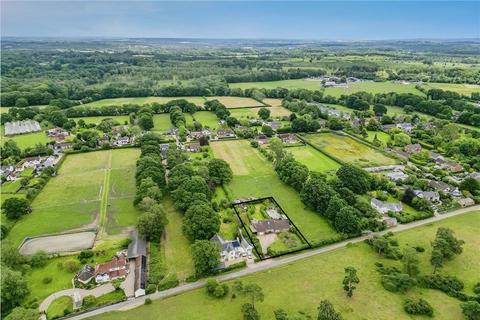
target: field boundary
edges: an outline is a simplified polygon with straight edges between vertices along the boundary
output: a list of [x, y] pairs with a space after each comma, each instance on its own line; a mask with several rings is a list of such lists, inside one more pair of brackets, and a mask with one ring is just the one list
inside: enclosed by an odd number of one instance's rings
[[[266, 197], [250, 200], [238, 202], [233, 203], [232, 206], [237, 216], [241, 223], [244, 230], [252, 244], [258, 257], [259, 257], [261, 261], [279, 257], [290, 254], [295, 253], [312, 248], [312, 246], [308, 240], [305, 237], [300, 230], [294, 223], [283, 209], [276, 201], [274, 197]], [[273, 202], [287, 218], [290, 224], [294, 227], [295, 231], [306, 244], [306, 245], [301, 248], [289, 251], [272, 256], [264, 257], [263, 253], [260, 253], [251, 236], [236, 207], [243, 204], [249, 204], [266, 201], [264, 200], [268, 200]]]

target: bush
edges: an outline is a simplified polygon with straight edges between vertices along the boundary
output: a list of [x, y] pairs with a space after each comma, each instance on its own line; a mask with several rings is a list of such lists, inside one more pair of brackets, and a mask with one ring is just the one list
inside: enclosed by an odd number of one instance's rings
[[218, 298], [222, 298], [226, 296], [228, 294], [229, 288], [227, 284], [221, 284], [215, 279], [212, 278], [207, 280], [206, 287], [207, 294], [214, 297]]
[[147, 294], [151, 294], [157, 291], [157, 286], [154, 284], [149, 284], [146, 288], [145, 293]]
[[77, 256], [78, 260], [82, 261], [86, 261], [94, 256], [94, 252], [91, 250], [83, 250], [85, 251], [81, 251], [79, 255]]
[[473, 288], [473, 292], [478, 295], [480, 295], [480, 282], [479, 282], [475, 284]]
[[46, 276], [48, 277], [44, 277], [42, 280], [43, 285], [44, 284], [48, 284], [52, 282], [53, 278], [52, 280], [52, 277]]
[[174, 274], [170, 274], [161, 280], [158, 286], [158, 290], [160, 291], [175, 287], [179, 284], [179, 282], [176, 275]]
[[145, 305], [149, 305], [152, 304], [152, 300], [150, 298], [146, 298], [144, 303]]
[[411, 287], [415, 286], [417, 283], [416, 279], [412, 278], [408, 274], [398, 273], [394, 273], [390, 274], [383, 274], [381, 277], [381, 283], [384, 288], [389, 291], [394, 292], [404, 292], [408, 291]]
[[91, 295], [90, 295], [83, 297], [83, 307], [88, 308], [89, 308], [95, 305], [97, 301], [95, 297]]
[[404, 309], [408, 314], [415, 315], [423, 315], [431, 317], [433, 316], [433, 309], [429, 303], [425, 300], [420, 298], [421, 299], [416, 300], [412, 299], [407, 299], [404, 304]]
[[63, 267], [69, 272], [71, 273], [77, 271], [80, 267], [80, 263], [76, 260], [68, 260], [63, 263]]
[[420, 246], [416, 246], [413, 248], [417, 251], [415, 252], [421, 253], [425, 251], [424, 247]]
[[30, 261], [30, 265], [34, 268], [40, 268], [45, 266], [47, 262], [48, 258], [48, 254], [44, 251], [38, 251], [31, 257]]
[[445, 276], [438, 274], [423, 276], [420, 280], [422, 286], [432, 289], [436, 289], [446, 293], [453, 291], [462, 291], [464, 287], [463, 282], [459, 279], [453, 276]]
[[462, 312], [466, 320], [476, 320], [480, 319], [480, 303], [479, 303], [475, 301], [469, 301], [461, 304]]

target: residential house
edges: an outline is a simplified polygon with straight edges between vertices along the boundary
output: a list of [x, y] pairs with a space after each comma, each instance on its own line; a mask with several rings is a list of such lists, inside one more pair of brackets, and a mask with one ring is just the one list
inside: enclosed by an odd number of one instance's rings
[[263, 124], [270, 127], [274, 130], [276, 130], [282, 127], [283, 126], [281, 122], [263, 122]]
[[400, 123], [396, 124], [396, 127], [408, 133], [409, 133], [413, 130], [414, 126], [410, 123]]
[[85, 284], [89, 283], [93, 278], [95, 274], [95, 269], [93, 266], [86, 264], [81, 270], [77, 272], [76, 277], [77, 280], [82, 283]]
[[45, 158], [42, 158], [41, 163], [36, 166], [36, 170], [39, 171], [43, 171], [45, 168], [50, 167], [55, 167], [56, 162], [57, 162], [55, 157], [53, 156], [49, 156]]
[[186, 146], [186, 151], [189, 152], [196, 153], [201, 151], [201, 148], [200, 143], [196, 142], [195, 143], [191, 143]]
[[204, 129], [200, 131], [193, 131], [189, 132], [189, 138], [192, 140], [196, 140], [200, 139], [200, 138], [205, 136], [206, 137], [210, 137], [211, 135], [211, 131], [208, 129]]
[[140, 236], [136, 230], [130, 231], [130, 237], [132, 240], [128, 247], [127, 255], [129, 262], [134, 261], [135, 267], [133, 271], [135, 274], [134, 289], [134, 293], [135, 297], [137, 297], [145, 295], [145, 292], [147, 280], [147, 244], [146, 239], [142, 236]]
[[239, 232], [241, 237], [234, 240], [224, 240], [221, 236], [217, 234], [210, 239], [218, 244], [221, 252], [220, 257], [221, 262], [223, 263], [240, 259], [245, 258], [252, 258], [252, 253], [253, 247], [243, 236], [240, 229]]
[[104, 263], [96, 265], [95, 270], [95, 279], [97, 283], [103, 283], [108, 282], [115, 279], [123, 278], [127, 275], [129, 271], [128, 267], [127, 258], [124, 253], [119, 253], [113, 257], [111, 261]]
[[256, 138], [256, 140], [260, 146], [261, 145], [268, 144], [270, 139], [265, 135], [258, 135]]
[[52, 138], [59, 141], [63, 141], [65, 138], [69, 136], [69, 132], [62, 128], [58, 127], [52, 129], [49, 129], [47, 132], [48, 137]]
[[8, 177], [13, 171], [14, 173], [15, 167], [11, 165], [8, 166], [1, 166], [0, 169], [0, 175], [4, 177]]
[[130, 143], [130, 138], [126, 136], [124, 137], [120, 137], [114, 140], [113, 145], [118, 146], [122, 146], [131, 144]]
[[386, 165], [388, 166], [384, 166], [370, 167], [364, 168], [365, 171], [370, 172], [377, 172], [394, 170], [395, 171], [401, 171], [405, 169], [405, 166], [403, 165]]
[[170, 147], [170, 144], [166, 143], [165, 144], [161, 144], [159, 145], [160, 149], [160, 153], [162, 158], [166, 158], [167, 153]]
[[408, 153], [408, 154], [412, 154], [419, 153], [421, 150], [422, 152], [422, 146], [419, 144], [409, 144], [404, 147], [404, 151]]
[[282, 142], [286, 144], [290, 144], [297, 143], [298, 141], [298, 139], [296, 135], [291, 133], [288, 133], [284, 134], [279, 134], [278, 136], [282, 141]]
[[445, 161], [441, 166], [442, 169], [444, 169], [448, 170], [453, 173], [463, 172], [463, 166], [460, 164], [455, 162], [449, 161]]
[[326, 128], [327, 124], [327, 120], [323, 119], [318, 119], [318, 122], [320, 126], [320, 128]]
[[440, 163], [438, 162], [443, 163], [445, 159], [444, 158], [443, 156], [437, 153], [430, 151], [430, 155], [429, 153], [431, 159], [435, 161], [433, 162]]
[[438, 192], [434, 191], [430, 191], [414, 190], [414, 194], [418, 197], [429, 201], [432, 202], [439, 202], [440, 200], [440, 196]]
[[231, 138], [235, 138], [236, 136], [234, 132], [232, 130], [228, 129], [220, 129], [216, 131], [217, 138], [220, 139]]
[[260, 235], [274, 233], [286, 232], [290, 230], [290, 225], [288, 220], [282, 219], [278, 220], [274, 219], [270, 219], [268, 220], [252, 220], [250, 227], [253, 233]]
[[402, 203], [390, 203], [381, 201], [377, 199], [373, 198], [371, 201], [371, 207], [381, 214], [385, 214], [389, 212], [399, 212], [403, 210], [403, 206]]
[[472, 173], [471, 173], [467, 176], [470, 178], [472, 178], [478, 181], [479, 183], [480, 181], [480, 172], [474, 172]]
[[384, 131], [389, 131], [394, 128], [396, 128], [396, 125], [394, 124], [384, 124], [386, 125], [381, 125], [381, 129]]
[[451, 195], [456, 197], [461, 196], [461, 194], [457, 187], [455, 187], [451, 186], [446, 183], [439, 181], [431, 180], [427, 185], [437, 191], [442, 192], [446, 194], [451, 194]]
[[386, 224], [387, 227], [393, 227], [397, 225], [398, 223], [397, 219], [394, 217], [384, 216], [380, 219]]
[[385, 174], [385, 176], [389, 178], [390, 180], [395, 182], [398, 181], [405, 181], [409, 176], [403, 172], [401, 171], [393, 171], [395, 172], [390, 172]]
[[71, 149], [73, 147], [73, 143], [71, 142], [55, 142], [54, 146], [53, 144], [53, 149], [56, 151]]
[[462, 207], [466, 207], [473, 206], [475, 204], [474, 200], [468, 197], [466, 198], [461, 198], [458, 200], [458, 204]]

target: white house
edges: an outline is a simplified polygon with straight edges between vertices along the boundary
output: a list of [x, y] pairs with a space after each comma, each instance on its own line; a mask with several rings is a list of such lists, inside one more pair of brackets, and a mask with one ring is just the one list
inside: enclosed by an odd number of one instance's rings
[[225, 240], [218, 234], [209, 239], [218, 243], [221, 251], [221, 263], [226, 262], [248, 257], [248, 258], [252, 258], [252, 253], [253, 247], [243, 236], [240, 230], [239, 231], [241, 237], [234, 240]]
[[377, 199], [373, 198], [371, 201], [371, 207], [381, 214], [385, 214], [389, 212], [399, 212], [403, 210], [403, 206], [402, 203], [389, 203], [381, 201]]
[[396, 171], [385, 174], [386, 178], [387, 177], [392, 181], [404, 181], [409, 177], [408, 175], [401, 171]]

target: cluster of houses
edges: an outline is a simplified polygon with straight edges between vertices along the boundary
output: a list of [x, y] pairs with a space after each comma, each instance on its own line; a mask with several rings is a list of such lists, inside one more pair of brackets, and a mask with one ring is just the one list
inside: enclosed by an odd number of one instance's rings
[[379, 200], [375, 198], [372, 198], [370, 203], [372, 208], [376, 210], [381, 216], [382, 221], [386, 222], [387, 227], [392, 227], [396, 225], [397, 225], [397, 219], [388, 215], [389, 212], [392, 212], [397, 213], [402, 211], [403, 209], [403, 204], [401, 203], [394, 203], [386, 202]]
[[304, 80], [311, 81], [318, 81], [322, 82], [323, 86], [326, 87], [348, 87], [348, 83], [363, 82], [371, 82], [371, 80], [363, 80], [355, 77], [351, 77], [343, 78], [335, 76], [322, 76], [318, 77], [309, 77]]
[[5, 178], [6, 181], [14, 181], [20, 179], [23, 172], [28, 169], [31, 169], [32, 174], [40, 174], [44, 169], [49, 167], [53, 167], [57, 164], [61, 157], [55, 156], [38, 156], [34, 157], [25, 158], [18, 163], [17, 165], [3, 166], [0, 167], [0, 172], [1, 176]]

